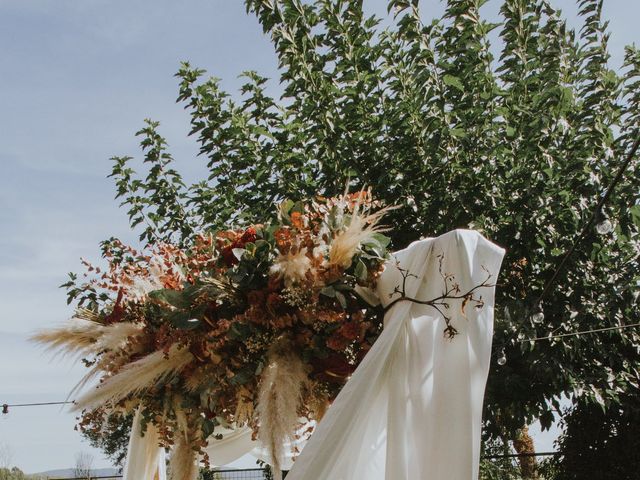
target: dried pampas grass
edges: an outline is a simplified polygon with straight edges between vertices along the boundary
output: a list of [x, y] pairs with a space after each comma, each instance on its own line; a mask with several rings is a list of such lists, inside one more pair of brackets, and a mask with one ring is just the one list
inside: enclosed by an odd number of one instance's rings
[[348, 226], [332, 240], [329, 252], [329, 262], [334, 265], [344, 268], [348, 268], [351, 264], [353, 258], [359, 245], [366, 242], [372, 238], [374, 234], [383, 232], [389, 230], [379, 225], [383, 216], [396, 207], [387, 207], [370, 214], [366, 214], [360, 210], [360, 206], [356, 205], [352, 214]]
[[31, 336], [30, 339], [36, 343], [45, 344], [49, 350], [56, 350], [65, 355], [85, 355], [96, 354], [105, 350], [115, 350], [121, 348], [130, 337], [139, 334], [143, 328], [142, 323], [125, 322], [105, 325], [90, 318], [85, 314], [81, 316], [79, 312], [76, 316], [61, 327], [43, 330]]
[[276, 480], [281, 480], [281, 464], [284, 457], [284, 444], [288, 439], [292, 439], [299, 423], [298, 416], [298, 410], [302, 400], [303, 391], [308, 380], [308, 373], [304, 364], [286, 340], [281, 340], [272, 347], [268, 355], [268, 365], [263, 372], [259, 391], [257, 411], [260, 420], [259, 431], [259, 438], [269, 453]]
[[125, 322], [115, 323], [104, 327], [101, 335], [96, 342], [95, 349], [96, 352], [107, 350], [113, 351], [122, 347], [128, 339], [141, 333], [144, 327], [143, 323]]
[[[48, 350], [56, 350], [63, 355], [80, 355], [85, 356], [96, 355], [102, 352], [113, 352], [122, 348], [130, 338], [141, 333], [143, 328], [142, 323], [125, 322], [107, 325], [97, 322], [98, 318], [94, 311], [83, 309], [79, 309], [74, 318], [68, 321], [66, 325], [57, 328], [40, 331], [30, 337], [31, 341], [46, 345]], [[102, 358], [90, 369], [70, 392], [67, 400], [74, 394], [82, 389], [91, 380], [104, 370], [104, 366], [110, 363], [112, 354]]]
[[239, 390], [236, 397], [237, 403], [236, 412], [235, 410], [234, 417], [236, 426], [247, 425], [253, 417], [254, 411], [254, 407], [252, 393], [250, 390], [243, 386]]
[[184, 384], [185, 388], [189, 393], [193, 393], [201, 387], [207, 380], [205, 372], [198, 370], [193, 372], [186, 380]]
[[[93, 366], [80, 380], [68, 394], [67, 399], [68, 400], [81, 391], [88, 383], [102, 372], [106, 372], [116, 364], [122, 365], [128, 357], [123, 357], [118, 355], [118, 350], [101, 350], [102, 353]], [[108, 330], [112, 327], [116, 327], [110, 332], [105, 335], [111, 345], [119, 345], [124, 346], [128, 338], [141, 332], [142, 326], [141, 324], [128, 323], [116, 324], [110, 326]], [[129, 344], [128, 353], [129, 356], [138, 354], [141, 350], [141, 345]], [[104, 344], [101, 339], [99, 343]]]
[[49, 350], [56, 350], [65, 355], [84, 354], [92, 352], [98, 339], [102, 333], [103, 325], [92, 321], [79, 319], [76, 318], [69, 321], [64, 325], [60, 327], [51, 329], [43, 330], [31, 336], [29, 340], [46, 345]]
[[175, 416], [178, 429], [181, 433], [184, 441], [188, 443], [188, 434], [189, 430], [188, 421], [186, 414], [181, 405], [182, 398], [177, 394], [173, 400], [173, 409]]
[[311, 381], [307, 387], [308, 389], [308, 397], [307, 395], [308, 408], [317, 423], [321, 421], [329, 407], [330, 403], [328, 395], [326, 391], [322, 390], [317, 382]]
[[199, 470], [195, 452], [192, 448], [188, 439], [186, 432], [180, 432], [184, 435], [179, 435], [173, 452], [170, 459], [169, 470], [169, 476], [170, 480], [196, 480]]
[[280, 254], [275, 260], [273, 265], [271, 266], [270, 273], [277, 276], [279, 278], [283, 278], [286, 286], [290, 287], [298, 282], [304, 281], [307, 273], [311, 268], [311, 261], [307, 254], [307, 248], [304, 247], [294, 252], [289, 252], [285, 254]]
[[157, 351], [123, 367], [120, 372], [105, 381], [95, 389], [85, 394], [77, 400], [74, 410], [86, 409], [109, 403], [114, 403], [132, 394], [138, 393], [155, 385], [159, 380], [168, 378], [175, 375], [193, 360], [193, 355], [185, 348], [173, 345], [167, 354], [162, 351]]

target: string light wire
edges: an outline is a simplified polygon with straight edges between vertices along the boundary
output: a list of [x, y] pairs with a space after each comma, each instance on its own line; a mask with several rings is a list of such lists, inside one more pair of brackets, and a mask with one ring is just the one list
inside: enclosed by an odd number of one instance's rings
[[42, 406], [57, 405], [73, 404], [75, 401], [60, 401], [58, 402], [40, 402], [30, 403], [10, 404], [6, 403], [0, 404], [2, 415], [9, 415], [9, 408], [22, 407]]
[[[621, 330], [629, 328], [640, 327], [640, 321], [639, 323], [602, 328], [573, 332], [563, 333], [565, 334], [543, 336], [530, 338], [519, 340], [519, 343], [523, 343], [550, 340], [567, 337], [578, 336], [616, 330]], [[61, 402], [41, 402], [35, 403], [13, 404], [2, 404], [3, 409], [7, 408], [20, 407], [42, 406], [51, 405], [56, 405], [73, 404], [75, 401], [63, 401]]]
[[639, 323], [609, 327], [588, 330], [575, 332], [570, 332], [562, 334], [554, 335], [550, 335], [542, 337], [536, 337], [525, 339], [519, 340], [519, 343], [536, 342], [536, 341], [551, 340], [558, 338], [578, 336], [596, 333], [608, 331], [619, 330], [636, 327], [640, 326], [640, 321]]
[[70, 404], [75, 403], [72, 401], [64, 401], [60, 402], [43, 402], [35, 403], [13, 404], [3, 404], [3, 406], [5, 405], [8, 407], [23, 407], [34, 406], [55, 405]]

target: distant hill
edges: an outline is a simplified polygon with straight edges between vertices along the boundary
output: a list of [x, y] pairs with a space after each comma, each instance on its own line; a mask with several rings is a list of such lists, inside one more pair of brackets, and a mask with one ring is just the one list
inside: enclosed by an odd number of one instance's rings
[[[67, 479], [75, 477], [74, 469], [70, 468], [68, 469], [50, 470], [33, 475], [38, 476], [46, 478], [55, 479]], [[115, 479], [120, 479], [116, 476], [120, 474], [119, 469], [113, 468], [104, 468], [100, 469], [93, 469], [90, 474], [94, 477], [105, 477], [114, 476]], [[103, 480], [107, 480], [106, 478]]]

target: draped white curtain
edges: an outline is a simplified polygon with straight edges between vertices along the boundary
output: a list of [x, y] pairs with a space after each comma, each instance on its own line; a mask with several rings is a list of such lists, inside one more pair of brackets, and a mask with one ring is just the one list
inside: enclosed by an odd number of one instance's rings
[[156, 429], [152, 424], [148, 423], [144, 436], [142, 436], [140, 417], [139, 409], [134, 416], [125, 465], [123, 472], [123, 480], [166, 480], [166, 462], [165, 449], [158, 446], [159, 440], [158, 433]]
[[[286, 480], [475, 480], [478, 476], [483, 395], [490, 362], [493, 321], [494, 288], [482, 288], [476, 292], [483, 297], [484, 307], [479, 310], [470, 305], [462, 312], [462, 301], [451, 301], [446, 312], [459, 334], [450, 340], [443, 336], [446, 324], [442, 316], [432, 307], [404, 301], [394, 305], [386, 315], [384, 331], [341, 392], [295, 462]], [[413, 275], [407, 279], [406, 296], [426, 301], [444, 293], [442, 274], [453, 274], [463, 294], [487, 279], [486, 269], [493, 275], [491, 283], [496, 281], [504, 251], [473, 231], [457, 230], [434, 239], [422, 240], [395, 254], [380, 278], [378, 291], [382, 304], [388, 304], [398, 295], [392, 295], [396, 287], [402, 284], [402, 275], [395, 263]]]
[[[387, 312], [383, 332], [338, 396], [293, 465], [286, 480], [474, 480], [478, 477], [482, 404], [490, 360], [493, 329], [494, 287], [484, 287], [475, 293], [482, 296], [484, 306], [477, 310], [471, 303], [463, 312], [461, 300], [449, 301], [450, 307], [446, 312], [458, 333], [453, 339], [444, 338], [445, 320], [434, 308], [406, 301], [398, 302]], [[398, 295], [393, 293], [403, 280], [398, 265], [412, 274], [406, 281], [406, 296], [420, 300], [431, 299], [443, 294], [444, 284], [442, 274], [453, 274], [461, 292], [466, 292], [487, 279], [487, 271], [493, 275], [489, 283], [496, 283], [504, 251], [474, 231], [457, 230], [433, 239], [420, 240], [393, 255], [378, 283], [378, 294], [383, 304], [388, 305]], [[222, 440], [212, 440], [208, 452], [213, 462], [218, 465], [229, 463], [250, 452], [262, 457], [262, 451], [248, 429], [226, 432]], [[124, 480], [151, 480], [157, 471], [159, 480], [164, 480], [164, 468], [158, 470], [157, 458], [164, 457], [163, 451], [154, 458], [141, 443], [147, 444], [151, 438], [139, 439], [133, 431]], [[145, 467], [137, 456], [142, 455], [155, 465]]]

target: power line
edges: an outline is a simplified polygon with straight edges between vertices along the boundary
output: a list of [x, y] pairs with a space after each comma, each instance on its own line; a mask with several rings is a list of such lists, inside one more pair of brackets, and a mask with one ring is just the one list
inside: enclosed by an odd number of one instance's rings
[[504, 454], [495, 455], [491, 455], [481, 456], [481, 459], [492, 459], [509, 458], [532, 457], [547, 456], [551, 456], [562, 455], [563, 452], [542, 452], [538, 453], [532, 452], [526, 453]]
[[60, 401], [58, 402], [38, 402], [32, 403], [10, 404], [6, 404], [8, 403], [1, 404], [2, 409], [1, 411], [3, 415], [7, 415], [9, 412], [9, 408], [20, 407], [44, 406], [54, 405], [58, 405], [73, 404], [75, 401]]
[[640, 323], [633, 324], [602, 328], [582, 331], [565, 333], [556, 335], [550, 335], [542, 337], [537, 337], [526, 339], [519, 340], [520, 343], [532, 342], [546, 340], [551, 340], [557, 338], [569, 337], [573, 336], [577, 336], [596, 333], [607, 331], [619, 330], [636, 327], [640, 326]]
[[75, 402], [73, 401], [64, 401], [60, 402], [45, 402], [35, 403], [13, 404], [3, 404], [3, 406], [5, 405], [8, 407], [26, 407], [33, 406], [54, 405], [71, 404]]

